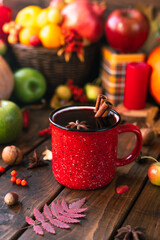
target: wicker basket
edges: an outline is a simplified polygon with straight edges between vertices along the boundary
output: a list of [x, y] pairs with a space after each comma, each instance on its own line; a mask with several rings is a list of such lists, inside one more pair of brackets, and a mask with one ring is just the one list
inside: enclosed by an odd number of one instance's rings
[[64, 56], [57, 56], [57, 49], [49, 49], [41, 47], [26, 46], [19, 43], [12, 45], [12, 50], [20, 67], [32, 67], [38, 70], [46, 77], [48, 86], [48, 93], [52, 94], [55, 88], [56, 87], [61, 84], [65, 84], [68, 79], [73, 79], [75, 84], [79, 86], [84, 86], [85, 83], [93, 80], [97, 77], [99, 69], [100, 45], [100, 43], [95, 43], [88, 46], [84, 48], [84, 55], [85, 61], [81, 63], [75, 52], [73, 53], [69, 62], [65, 62]]

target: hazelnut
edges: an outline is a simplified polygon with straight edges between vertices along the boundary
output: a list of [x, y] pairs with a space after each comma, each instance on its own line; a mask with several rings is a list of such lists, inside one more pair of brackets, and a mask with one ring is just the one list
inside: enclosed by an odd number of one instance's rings
[[16, 204], [18, 201], [18, 195], [14, 192], [10, 192], [6, 194], [4, 198], [5, 203], [10, 206]]
[[5, 163], [9, 165], [17, 165], [21, 163], [23, 156], [22, 151], [17, 147], [13, 145], [9, 146], [7, 146], [3, 149], [2, 154], [2, 158]]
[[148, 145], [152, 143], [156, 136], [152, 128], [142, 128], [140, 129], [142, 136], [143, 145]]

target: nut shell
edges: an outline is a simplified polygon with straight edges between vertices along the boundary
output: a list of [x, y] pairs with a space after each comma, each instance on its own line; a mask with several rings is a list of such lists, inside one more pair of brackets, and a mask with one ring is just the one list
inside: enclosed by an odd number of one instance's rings
[[2, 158], [5, 163], [9, 165], [17, 165], [21, 163], [23, 156], [22, 151], [17, 147], [13, 145], [9, 146], [7, 146], [3, 149], [2, 154]]
[[152, 128], [142, 128], [140, 129], [142, 136], [143, 145], [148, 145], [152, 143], [156, 136]]
[[4, 198], [5, 203], [10, 206], [16, 204], [18, 201], [18, 195], [14, 192], [10, 192], [6, 194]]

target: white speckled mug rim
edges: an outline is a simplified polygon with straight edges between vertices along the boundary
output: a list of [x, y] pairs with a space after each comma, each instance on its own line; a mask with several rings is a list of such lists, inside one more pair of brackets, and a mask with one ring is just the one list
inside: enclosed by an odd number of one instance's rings
[[92, 106], [66, 106], [61, 108], [60, 108], [50, 113], [49, 118], [50, 123], [59, 128], [67, 131], [80, 132], [99, 132], [111, 129], [117, 126], [120, 122], [121, 118], [119, 113], [112, 109], [111, 108], [112, 115], [113, 113], [116, 119], [116, 123], [112, 125], [109, 127], [101, 129], [90, 129], [86, 130], [80, 129], [82, 130], [73, 129], [62, 126], [54, 122], [53, 118], [55, 115], [60, 113], [61, 112], [68, 111], [70, 109], [74, 109], [72, 108], [78, 109], [76, 108], [81, 109], [87, 108], [86, 109], [90, 108], [93, 109], [96, 107]]

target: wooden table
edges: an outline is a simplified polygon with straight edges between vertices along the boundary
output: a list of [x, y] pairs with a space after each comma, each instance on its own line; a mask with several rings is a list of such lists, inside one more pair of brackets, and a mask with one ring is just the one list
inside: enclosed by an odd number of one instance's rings
[[[23, 162], [20, 166], [6, 167], [6, 171], [0, 177], [0, 240], [18, 239], [19, 240], [44, 239], [87, 240], [104, 240], [114, 239], [117, 229], [128, 224], [134, 227], [138, 226], [144, 228], [146, 232], [146, 239], [151, 240], [156, 240], [160, 239], [159, 235], [160, 231], [160, 188], [151, 184], [147, 177], [147, 170], [152, 161], [145, 161], [145, 163], [140, 163], [136, 161], [126, 166], [117, 168], [115, 178], [110, 184], [103, 188], [97, 190], [85, 191], [75, 190], [69, 189], [59, 184], [55, 179], [52, 173], [51, 164], [50, 160], [48, 166], [30, 169], [27, 169], [28, 162], [27, 157], [32, 155], [35, 148], [39, 154], [44, 151], [46, 146], [51, 150], [51, 138], [39, 137], [39, 130], [46, 128], [49, 125], [48, 116], [52, 109], [43, 109], [39, 110], [30, 110], [30, 125], [27, 131], [23, 131], [20, 137], [13, 144], [20, 148], [24, 154]], [[76, 224], [68, 224], [72, 227], [69, 229], [62, 229], [55, 227], [56, 233], [55, 235], [45, 232], [44, 236], [36, 235], [31, 228], [23, 228], [27, 226], [25, 219], [26, 216], [33, 217], [33, 209], [38, 208], [41, 212], [45, 203], [49, 204], [53, 201], [65, 199], [69, 204], [86, 196], [84, 207], [88, 208], [86, 212], [86, 217], [81, 219], [80, 223]], [[123, 156], [130, 152], [134, 145], [134, 137], [129, 134], [124, 134], [124, 136], [120, 136], [119, 147], [119, 156]], [[24, 187], [18, 186], [10, 182], [10, 172], [14, 169], [25, 176], [32, 175], [28, 180], [28, 186]], [[152, 145], [142, 148], [142, 154], [158, 157], [160, 150], [160, 138], [157, 138]], [[19, 196], [19, 203], [11, 207], [4, 204], [3, 198], [7, 192], [17, 192]], [[116, 194], [116, 185], [126, 184], [130, 187], [128, 192], [121, 194]], [[0, 166], [4, 164], [0, 155]], [[130, 118], [130, 123], [134, 120]], [[1, 146], [1, 152], [4, 146]]]

